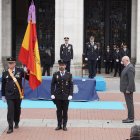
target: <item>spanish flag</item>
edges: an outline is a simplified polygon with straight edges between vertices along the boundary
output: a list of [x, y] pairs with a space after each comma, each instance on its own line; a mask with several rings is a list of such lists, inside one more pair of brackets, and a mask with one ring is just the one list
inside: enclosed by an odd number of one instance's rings
[[38, 44], [36, 28], [36, 23], [35, 6], [33, 2], [32, 2], [29, 8], [28, 17], [28, 24], [23, 41], [21, 47], [18, 58], [20, 62], [26, 66], [29, 71], [30, 74], [29, 79], [29, 83], [30, 87], [34, 90], [35, 88], [41, 84], [42, 80], [42, 75], [40, 61], [40, 57], [39, 53]]

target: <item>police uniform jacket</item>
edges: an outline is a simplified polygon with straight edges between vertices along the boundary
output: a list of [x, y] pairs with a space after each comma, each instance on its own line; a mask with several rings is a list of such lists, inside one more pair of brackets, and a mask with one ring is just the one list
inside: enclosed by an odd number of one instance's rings
[[[4, 70], [2, 74], [2, 96], [5, 96], [7, 100], [8, 99], [20, 99], [20, 96], [19, 91], [15, 83], [9, 73], [8, 70]], [[15, 67], [14, 76], [17, 80], [22, 90], [22, 77], [24, 77], [24, 71], [23, 68], [19, 68]], [[29, 77], [27, 74], [25, 77], [27, 79], [29, 79]]]
[[97, 48], [95, 49], [96, 44], [92, 45], [91, 44], [90, 42], [86, 44], [85, 55], [88, 59], [89, 60], [96, 60], [98, 56]]
[[121, 49], [120, 53], [121, 51], [121, 57], [125, 56], [129, 56], [129, 50], [127, 48], [125, 52], [124, 50], [125, 49]]
[[[121, 60], [121, 55], [120, 51], [117, 52], [116, 50], [113, 55], [113, 59], [115, 62], [120, 62]], [[119, 61], [117, 61], [117, 60], [118, 60]]]
[[64, 61], [71, 61], [69, 60], [73, 59], [73, 46], [70, 44], [69, 43], [67, 47], [65, 44], [62, 44], [60, 48], [60, 58]]
[[72, 97], [73, 93], [73, 87], [72, 74], [69, 74], [71, 73], [65, 71], [65, 73], [62, 77], [59, 70], [58, 72], [54, 73], [53, 76], [51, 86], [51, 94], [55, 96], [55, 99], [64, 100], [68, 100], [68, 96], [71, 95]]
[[111, 62], [113, 59], [112, 52], [110, 50], [109, 52], [105, 51], [104, 58], [105, 61], [106, 59], [106, 62]]

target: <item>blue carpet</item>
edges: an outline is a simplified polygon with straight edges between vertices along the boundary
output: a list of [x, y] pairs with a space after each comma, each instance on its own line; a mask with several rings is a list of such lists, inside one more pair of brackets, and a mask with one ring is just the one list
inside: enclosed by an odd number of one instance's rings
[[[91, 102], [70, 102], [69, 108], [74, 109], [97, 109], [112, 110], [124, 110], [125, 108], [122, 102], [106, 101], [95, 101]], [[31, 100], [23, 100], [22, 103], [22, 108], [56, 108], [56, 107], [53, 103], [52, 101], [36, 100], [35, 101]], [[2, 100], [0, 100], [0, 108], [6, 108], [7, 106], [7, 104], [2, 102]]]

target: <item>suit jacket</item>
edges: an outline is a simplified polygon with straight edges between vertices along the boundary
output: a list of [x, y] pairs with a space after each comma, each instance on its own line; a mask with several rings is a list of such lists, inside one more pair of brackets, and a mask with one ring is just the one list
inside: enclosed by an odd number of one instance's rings
[[55, 99], [64, 100], [68, 100], [68, 96], [71, 95], [72, 97], [73, 93], [73, 87], [72, 74], [68, 72], [65, 72], [65, 73], [62, 77], [59, 70], [58, 72], [54, 73], [53, 76], [51, 84], [51, 95], [54, 95], [55, 97]]
[[[4, 70], [2, 74], [2, 85], [1, 89], [2, 93], [2, 96], [5, 96], [7, 100], [8, 99], [20, 99], [20, 96], [19, 91], [15, 83], [11, 77], [8, 71], [9, 70]], [[14, 77], [16, 78], [19, 84], [21, 89], [22, 89], [22, 79], [24, 76], [24, 72], [23, 68], [19, 68], [15, 67]], [[28, 80], [29, 79], [29, 75], [28, 77], [27, 73], [25, 78]]]
[[65, 44], [62, 44], [60, 48], [60, 59], [62, 59], [64, 61], [71, 61], [69, 60], [73, 59], [73, 46], [70, 44], [68, 44], [67, 48]]
[[127, 91], [131, 92], [132, 94], [135, 90], [135, 80], [134, 82], [135, 75], [135, 71], [134, 67], [131, 63], [127, 65], [123, 70], [121, 74], [120, 81], [120, 91], [124, 93]]

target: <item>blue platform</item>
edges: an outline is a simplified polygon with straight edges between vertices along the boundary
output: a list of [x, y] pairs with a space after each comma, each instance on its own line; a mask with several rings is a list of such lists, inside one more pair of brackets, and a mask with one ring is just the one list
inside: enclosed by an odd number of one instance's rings
[[[108, 101], [96, 101], [92, 102], [70, 102], [69, 108], [74, 109], [96, 109], [101, 110], [99, 109], [108, 110], [125, 110], [125, 108], [122, 102]], [[21, 106], [23, 108], [56, 108], [56, 107], [53, 103], [52, 101], [36, 100], [35, 101], [31, 100], [23, 100]], [[2, 100], [0, 100], [0, 108], [7, 108], [7, 104], [2, 102]]]
[[[106, 91], [106, 82], [104, 77], [102, 76], [97, 76], [94, 78], [96, 81], [96, 87], [95, 85], [96, 91]], [[86, 79], [84, 80], [90, 79], [86, 76], [82, 77], [83, 80]], [[74, 78], [82, 78], [78, 76], [77, 76], [74, 76]]]
[[[90, 79], [86, 77], [73, 77], [74, 90], [73, 99], [71, 100], [76, 101], [88, 101], [99, 100], [99, 98], [97, 92], [98, 91], [105, 91], [106, 89], [106, 84], [104, 78], [100, 76], [98, 76], [94, 79]], [[33, 91], [29, 86], [28, 81], [25, 82], [25, 86], [24, 91], [25, 99], [41, 99], [50, 100], [51, 98], [50, 90], [51, 86], [51, 82], [52, 78], [51, 76], [43, 76], [42, 82], [40, 86], [38, 87]], [[0, 95], [1, 97], [1, 93]]]

